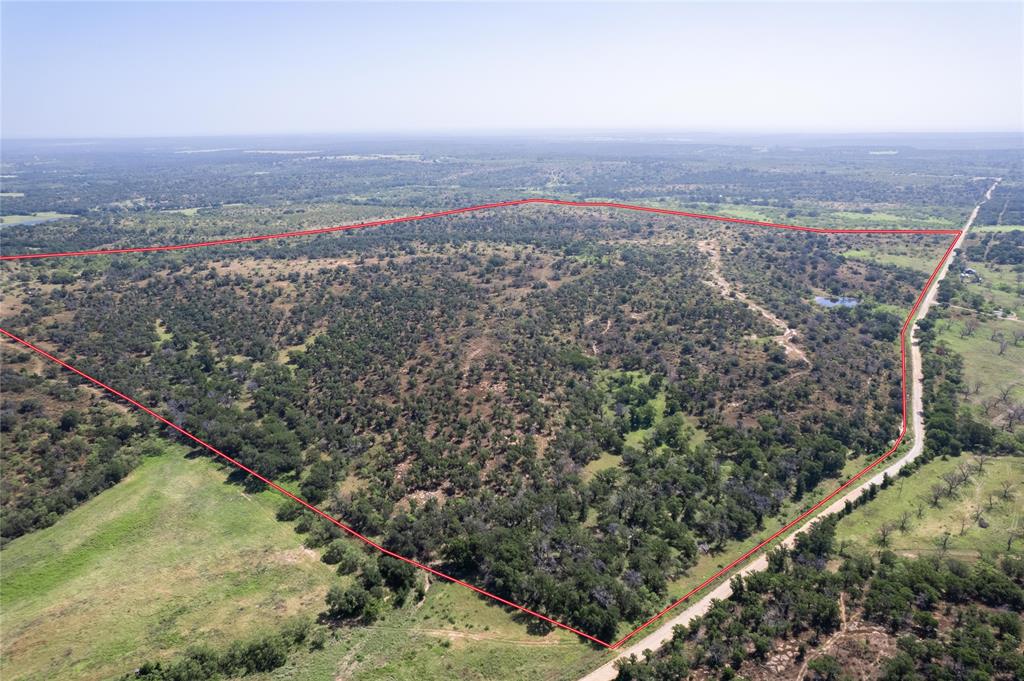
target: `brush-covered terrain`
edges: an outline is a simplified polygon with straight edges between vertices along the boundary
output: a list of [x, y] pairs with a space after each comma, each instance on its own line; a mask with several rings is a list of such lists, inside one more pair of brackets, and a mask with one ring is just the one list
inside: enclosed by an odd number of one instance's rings
[[[11, 295], [35, 302], [4, 319], [5, 326], [75, 360], [83, 370], [159, 409], [179, 424], [272, 479], [292, 481], [302, 494], [394, 551], [443, 568], [608, 640], [665, 605], [667, 587], [702, 556], [757, 532], [788, 503], [843, 472], [849, 459], [877, 452], [897, 435], [899, 417], [898, 313], [915, 299], [924, 277], [902, 275], [840, 255], [858, 236], [822, 236], [585, 210], [528, 208], [309, 240], [189, 253], [10, 266]], [[339, 531], [307, 517], [312, 546], [327, 546]], [[852, 297], [857, 306], [824, 307], [819, 300]], [[939, 252], [940, 238], [915, 237]], [[285, 504], [281, 516], [291, 519], [300, 508]]]

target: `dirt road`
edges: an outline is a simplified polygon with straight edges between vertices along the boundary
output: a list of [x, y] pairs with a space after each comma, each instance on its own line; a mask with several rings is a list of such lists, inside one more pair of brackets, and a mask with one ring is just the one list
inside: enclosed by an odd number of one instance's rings
[[796, 331], [788, 326], [786, 322], [762, 306], [752, 300], [742, 292], [735, 288], [722, 274], [721, 257], [717, 245], [711, 242], [700, 242], [697, 247], [708, 256], [710, 265], [709, 272], [712, 278], [711, 284], [726, 296], [732, 296], [746, 304], [749, 308], [758, 313], [783, 333], [772, 338], [783, 347], [788, 357], [795, 358], [810, 366], [810, 362], [805, 352], [795, 344], [794, 339], [797, 335]]
[[[923, 413], [923, 375], [922, 362], [917, 335], [917, 327], [916, 322], [910, 330], [911, 385], [912, 429], [907, 436], [924, 432]], [[920, 306], [916, 319], [923, 319], [936, 301], [939, 284], [946, 276], [953, 258], [951, 257], [946, 260]], [[956, 241], [955, 249], [959, 251], [982, 206], [990, 199], [995, 188], [1003, 178], [996, 178], [979, 203], [975, 206]], [[914, 437], [913, 445], [906, 455], [897, 461], [887, 470], [894, 474], [904, 466], [918, 457], [923, 450], [923, 437]], [[881, 481], [881, 473], [870, 481]]]
[[[922, 362], [917, 340], [915, 323], [911, 328], [910, 338], [911, 374], [911, 396], [912, 430], [908, 430], [907, 437], [914, 437], [913, 445], [906, 453], [873, 476], [864, 480], [844, 495], [837, 497], [815, 517], [820, 518], [842, 511], [846, 501], [853, 501], [860, 497], [871, 484], [880, 484], [885, 473], [892, 477], [923, 452], [923, 437], [917, 436], [924, 433], [922, 393], [923, 387]], [[616, 655], [601, 667], [581, 678], [580, 681], [613, 681], [617, 675], [616, 661], [633, 655], [642, 658], [645, 651], [656, 650], [671, 640], [674, 628], [678, 625], [688, 624], [695, 618], [706, 613], [714, 600], [726, 599], [731, 593], [730, 581], [726, 580], [706, 593], [698, 600], [688, 607], [662, 621], [659, 626], [641, 640], [618, 650]], [[916, 320], [925, 317], [936, 299], [939, 284], [948, 272], [951, 257], [944, 264], [917, 311]], [[956, 248], [960, 248], [982, 205], [990, 199], [995, 188], [1003, 178], [997, 178], [985, 194], [984, 199], [975, 206], [957, 239]], [[768, 565], [764, 551], [746, 565], [732, 574], [744, 575], [765, 569]], [[779, 545], [791, 546], [796, 537], [794, 532], [782, 541]]]

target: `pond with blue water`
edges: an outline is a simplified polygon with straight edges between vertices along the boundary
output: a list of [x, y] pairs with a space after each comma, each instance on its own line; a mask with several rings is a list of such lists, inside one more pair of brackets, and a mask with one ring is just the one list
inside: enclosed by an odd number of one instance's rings
[[838, 307], [854, 307], [859, 304], [859, 300], [855, 298], [842, 296], [838, 297], [833, 297], [815, 296], [814, 300], [817, 304], [827, 308]]

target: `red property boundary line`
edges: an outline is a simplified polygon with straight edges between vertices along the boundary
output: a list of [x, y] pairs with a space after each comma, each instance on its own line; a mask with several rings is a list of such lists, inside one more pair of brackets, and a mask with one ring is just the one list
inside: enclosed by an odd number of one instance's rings
[[134, 399], [5, 329], [0, 328], [4, 336], [68, 370], [109, 393], [123, 400], [321, 517], [380, 552], [510, 607], [580, 636], [607, 649], [615, 650], [674, 609], [738, 566], [822, 507], [892, 455], [904, 440], [908, 429], [907, 408], [907, 379], [906, 334], [916, 313], [940, 271], [956, 246], [962, 231], [951, 229], [914, 229], [908, 230], [815, 228], [693, 213], [620, 203], [563, 201], [550, 199], [522, 199], [467, 207], [432, 213], [316, 229], [173, 245], [0, 256], [0, 260], [15, 260], [170, 251], [330, 233], [441, 217], [496, 208], [533, 204], [543, 204], [574, 207], [612, 208], [822, 234], [880, 234], [955, 235], [910, 310], [900, 330], [902, 412], [900, 432], [892, 447], [828, 495], [622, 638], [614, 643], [606, 642], [566, 624], [387, 549], [233, 458]]
[[303, 236], [310, 236], [431, 219], [491, 209], [533, 204], [538, 204], [584, 208], [608, 208], [692, 218], [821, 234], [843, 233], [850, 234], [921, 234], [925, 235], [960, 234], [960, 230], [946, 229], [853, 229], [819, 228], [759, 221], [716, 215], [693, 213], [661, 208], [611, 202], [589, 202], [569, 201], [541, 198], [531, 198], [476, 205], [437, 212], [314, 229], [168, 245], [88, 250], [46, 253], [31, 253], [8, 255], [0, 255], [0, 261], [154, 252], [183, 250]]

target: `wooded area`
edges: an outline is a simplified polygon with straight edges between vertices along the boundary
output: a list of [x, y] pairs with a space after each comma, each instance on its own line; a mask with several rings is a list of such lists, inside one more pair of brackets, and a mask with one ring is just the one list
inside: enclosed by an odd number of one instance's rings
[[[505, 597], [550, 614], [605, 639], [664, 606], [668, 584], [693, 566], [699, 553], [712, 553], [765, 527], [765, 521], [827, 479], [837, 479], [850, 458], [879, 452], [898, 432], [900, 404], [897, 338], [901, 318], [887, 309], [910, 304], [922, 282], [919, 275], [846, 260], [836, 252], [857, 239], [772, 233], [745, 227], [715, 236], [702, 222], [529, 208], [293, 242], [234, 247], [229, 261], [220, 250], [83, 262], [12, 265], [10, 274], [36, 302], [8, 320], [9, 326], [60, 350], [90, 373], [166, 413], [172, 420], [273, 480], [294, 480], [303, 496], [402, 555], [443, 566]], [[806, 359], [788, 358], [772, 321], [708, 283], [719, 265], [723, 276], [774, 310], [793, 328]], [[301, 520], [310, 547], [326, 547], [341, 531], [312, 517]], [[815, 294], [854, 296], [860, 305], [825, 309], [814, 303]], [[37, 513], [8, 536], [53, 520], [50, 514]], [[586, 466], [608, 455], [618, 464], [589, 474]], [[294, 518], [299, 508], [287, 504], [281, 518]], [[717, 252], [712, 260], [695, 242]], [[357, 591], [349, 601], [370, 603]]]

